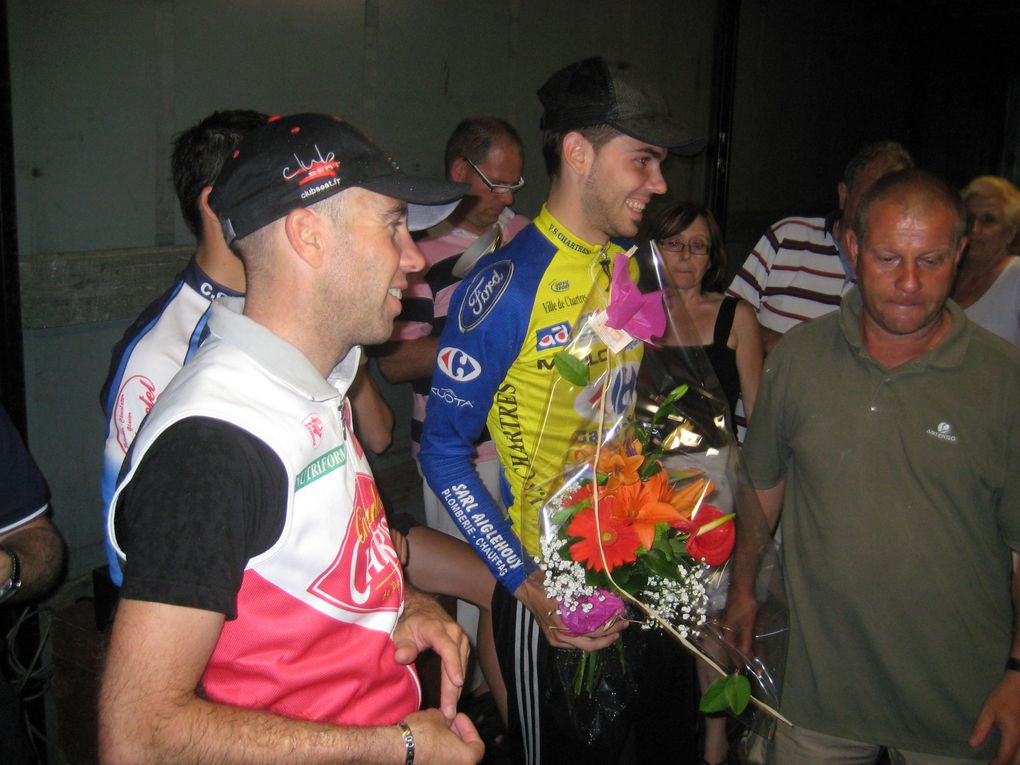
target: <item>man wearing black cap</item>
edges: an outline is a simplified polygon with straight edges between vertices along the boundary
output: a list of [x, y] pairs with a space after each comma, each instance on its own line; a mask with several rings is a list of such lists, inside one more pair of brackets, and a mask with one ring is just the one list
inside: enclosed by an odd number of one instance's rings
[[[661, 94], [626, 65], [591, 57], [554, 73], [537, 93], [543, 105], [543, 151], [551, 182], [549, 198], [534, 222], [505, 247], [482, 259], [454, 296], [440, 344], [433, 386], [449, 389], [450, 396], [430, 396], [419, 459], [428, 482], [501, 584], [492, 602], [497, 642], [510, 697], [511, 735], [526, 762], [616, 762], [623, 737], [598, 737], [589, 731], [571, 730], [564, 717], [564, 698], [545, 686], [554, 672], [552, 647], [594, 651], [614, 643], [625, 624], [570, 638], [531, 558], [537, 551], [537, 515], [524, 486], [540, 486], [557, 475], [578, 428], [588, 421], [583, 401], [563, 400], [545, 417], [554, 354], [569, 342], [593, 283], [607, 290], [610, 263], [636, 233], [651, 196], [667, 191], [660, 167], [668, 152], [692, 155], [704, 146], [676, 125]], [[471, 462], [472, 444], [485, 424], [497, 445], [509, 522], [490, 499]], [[628, 401], [636, 378], [637, 358], [622, 375], [613, 399]], [[606, 368], [606, 355], [595, 348], [591, 355], [591, 378], [596, 379]]]
[[[225, 165], [209, 198], [226, 236], [244, 259], [248, 297], [214, 302], [203, 347], [160, 396], [132, 445], [111, 509], [111, 540], [125, 563], [121, 603], [115, 620], [100, 703], [100, 745], [105, 762], [414, 762], [477, 762], [484, 750], [469, 720], [454, 713], [468, 647], [462, 632], [430, 599], [406, 589], [368, 464], [352, 430], [346, 391], [357, 370], [361, 345], [388, 338], [408, 274], [424, 265], [407, 229], [433, 226], [458, 203], [462, 185], [407, 176], [360, 132], [337, 118], [308, 114], [278, 119], [248, 134]], [[441, 710], [417, 711], [421, 693], [410, 662], [427, 647], [443, 659]]]

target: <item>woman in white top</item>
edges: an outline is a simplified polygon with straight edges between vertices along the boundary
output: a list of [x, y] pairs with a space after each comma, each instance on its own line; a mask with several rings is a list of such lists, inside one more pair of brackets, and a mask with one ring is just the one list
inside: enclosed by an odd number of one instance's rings
[[973, 180], [962, 192], [967, 211], [967, 245], [951, 296], [965, 311], [970, 319], [1015, 345], [1020, 346], [1020, 260], [1015, 255], [1020, 239], [1017, 232], [1020, 225], [1020, 190], [1006, 179], [992, 176], [981, 176]]

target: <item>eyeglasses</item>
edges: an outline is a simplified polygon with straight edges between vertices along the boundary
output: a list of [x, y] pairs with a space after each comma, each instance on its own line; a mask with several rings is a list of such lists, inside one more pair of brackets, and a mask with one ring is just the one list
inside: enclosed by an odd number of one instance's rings
[[682, 254], [685, 250], [689, 252], [692, 257], [699, 257], [707, 255], [710, 244], [700, 239], [689, 241], [685, 241], [675, 238], [659, 242], [659, 248], [663, 251]]
[[494, 193], [513, 193], [521, 189], [526, 184], [522, 175], [515, 184], [511, 184], [495, 183], [489, 180], [483, 172], [470, 160], [465, 157], [464, 159], [479, 177], [487, 188]]

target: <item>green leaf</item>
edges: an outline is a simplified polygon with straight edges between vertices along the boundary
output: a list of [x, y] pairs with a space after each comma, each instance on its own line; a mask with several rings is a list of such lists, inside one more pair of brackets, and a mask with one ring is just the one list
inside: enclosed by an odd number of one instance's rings
[[745, 676], [735, 673], [720, 678], [713, 682], [702, 696], [699, 705], [700, 712], [711, 713], [729, 711], [736, 715], [740, 715], [746, 708], [750, 699], [750, 684]]
[[688, 392], [688, 384], [681, 384], [668, 393], [653, 415], [650, 423], [654, 426], [669, 413], [679, 413], [677, 409], [672, 405]]
[[558, 526], [566, 524], [581, 507], [565, 507], [553, 515], [551, 521], [553, 524]]
[[646, 460], [640, 471], [639, 476], [642, 482], [647, 480], [662, 470], [660, 463], [657, 461], [659, 456], [661, 456], [661, 451], [656, 451], [646, 456]]
[[660, 406], [661, 407], [667, 407], [669, 406], [684, 396], [688, 390], [688, 385], [684, 383], [673, 389], [665, 398]]
[[636, 427], [634, 432], [636, 437], [644, 449], [646, 449], [649, 443], [650, 431], [640, 425]]
[[586, 386], [589, 381], [589, 368], [583, 361], [573, 356], [568, 351], [560, 351], [553, 357], [554, 365], [556, 369], [563, 378], [575, 385], [582, 386]]
[[664, 553], [660, 550], [653, 548], [644, 559], [645, 566], [653, 573], [666, 579], [675, 579], [677, 574], [676, 565], [670, 561]]
[[668, 534], [672, 529], [666, 522], [659, 522], [656, 526], [652, 548], [659, 551], [668, 559], [672, 556], [673, 551]]
[[727, 677], [728, 681], [725, 688], [725, 694], [728, 706], [735, 715], [739, 715], [746, 709], [751, 695], [749, 682], [747, 678], [740, 674], [734, 674]]
[[585, 676], [585, 672], [587, 664], [588, 652], [582, 652], [581, 658], [575, 674], [574, 685], [574, 693], [575, 697], [580, 695], [581, 690], [583, 686]]
[[699, 704], [699, 710], [704, 713], [712, 714], [726, 710], [728, 706], [725, 689], [727, 677], [720, 677], [711, 684], [702, 695]]
[[608, 588], [609, 584], [604, 573], [595, 571], [586, 567], [585, 572], [585, 581], [587, 585], [595, 587]]
[[670, 545], [671, 559], [678, 561], [684, 556], [685, 551], [685, 547], [678, 535], [672, 535], [668, 540], [668, 544]]

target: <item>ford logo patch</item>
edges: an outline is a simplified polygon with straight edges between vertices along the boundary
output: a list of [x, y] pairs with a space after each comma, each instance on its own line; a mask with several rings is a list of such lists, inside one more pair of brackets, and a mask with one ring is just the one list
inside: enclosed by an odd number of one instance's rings
[[513, 261], [500, 261], [484, 269], [474, 277], [469, 285], [458, 316], [458, 324], [462, 332], [469, 332], [480, 324], [495, 306], [508, 288], [514, 269]]

